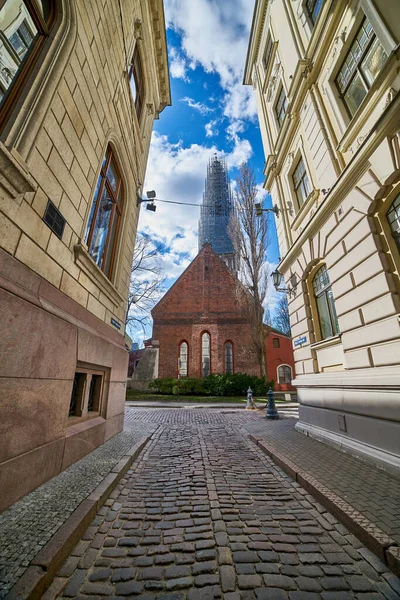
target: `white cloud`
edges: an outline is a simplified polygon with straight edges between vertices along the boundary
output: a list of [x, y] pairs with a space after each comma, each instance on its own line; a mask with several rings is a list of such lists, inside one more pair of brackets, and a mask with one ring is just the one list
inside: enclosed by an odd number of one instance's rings
[[169, 0], [165, 4], [167, 26], [175, 30], [181, 37], [182, 51], [193, 68], [200, 64], [207, 73], [215, 73], [219, 75], [221, 85], [225, 93], [223, 103], [224, 115], [233, 120], [252, 119], [256, 118], [256, 108], [253, 91], [250, 86], [243, 86], [242, 81], [254, 3], [247, 0], [231, 0], [217, 3], [213, 0], [198, 0], [189, 2], [185, 0]]
[[199, 113], [204, 116], [215, 109], [209, 107], [203, 103], [199, 102], [197, 102], [193, 99], [189, 97], [184, 97], [179, 99], [181, 100], [179, 101], [187, 103], [189, 107], [193, 108], [199, 112]]
[[172, 78], [181, 79], [189, 83], [190, 81], [189, 76], [188, 78], [187, 73], [188, 67], [186, 59], [180, 55], [175, 47], [171, 47], [169, 51], [169, 69]]
[[215, 119], [206, 124], [205, 127], [206, 137], [213, 137], [219, 134], [219, 130], [215, 127], [218, 123], [218, 119]]

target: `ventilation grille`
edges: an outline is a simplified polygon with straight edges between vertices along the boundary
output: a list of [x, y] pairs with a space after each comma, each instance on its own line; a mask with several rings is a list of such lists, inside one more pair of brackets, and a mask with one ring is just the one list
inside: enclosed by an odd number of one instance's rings
[[59, 239], [62, 239], [63, 234], [66, 221], [55, 205], [54, 205], [50, 199], [48, 201], [45, 212], [43, 218], [43, 220]]

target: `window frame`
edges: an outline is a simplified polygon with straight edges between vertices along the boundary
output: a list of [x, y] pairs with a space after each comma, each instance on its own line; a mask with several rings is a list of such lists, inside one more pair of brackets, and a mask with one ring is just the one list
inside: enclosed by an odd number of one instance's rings
[[[201, 376], [202, 378], [206, 377], [211, 374], [211, 336], [208, 330], [201, 332], [200, 341], [201, 351], [200, 356], [200, 360]], [[209, 371], [206, 376], [205, 374], [204, 376], [203, 359], [203, 337], [208, 334], [209, 344]]]
[[[275, 99], [274, 108], [274, 112], [279, 131], [281, 130], [286, 117], [289, 105], [288, 99], [284, 87], [282, 83], [281, 85]], [[280, 103], [282, 95], [284, 99], [282, 105], [284, 109], [283, 115], [280, 109], [278, 113], [278, 104]]]
[[[233, 352], [234, 347], [233, 343], [231, 340], [227, 340], [224, 344], [224, 373], [227, 374], [233, 374], [234, 372], [234, 350]], [[231, 369], [229, 372], [227, 369], [227, 348], [229, 344], [231, 351]]]
[[[73, 414], [71, 410], [72, 395], [74, 390], [74, 382], [72, 387], [68, 415], [68, 426], [75, 424], [79, 421], [90, 419], [100, 416], [104, 409], [104, 400], [105, 380], [106, 372], [95, 368], [90, 368], [82, 366], [78, 362], [74, 375], [74, 380], [77, 374], [80, 380], [76, 405]], [[89, 409], [89, 397], [93, 380], [95, 387], [93, 405]]]
[[[370, 84], [363, 72], [361, 66], [376, 40], [377, 40], [386, 55], [386, 59], [382, 66], [385, 65], [389, 57], [385, 48], [371, 23], [371, 19], [365, 13], [360, 23], [351, 39], [351, 43], [348, 48], [340, 63], [335, 76], [334, 81], [337, 93], [341, 101], [350, 120], [354, 118], [359, 109], [362, 105], [370, 90], [379, 75]], [[339, 77], [345, 64], [351, 53], [360, 32], [368, 22], [373, 32], [358, 58], [353, 72], [348, 81], [342, 90], [338, 82]], [[346, 101], [345, 96], [358, 74], [366, 90], [366, 94], [354, 112], [353, 114]]]
[[274, 49], [274, 42], [270, 31], [268, 31], [262, 59], [262, 62], [265, 72], [267, 72], [269, 68]]
[[[18, 65], [17, 72], [9, 87], [5, 90], [3, 85], [0, 86], [4, 92], [4, 96], [0, 105], [0, 131], [3, 129], [9, 118], [12, 110], [14, 109], [18, 100], [37, 61], [45, 43], [49, 38], [56, 21], [57, 12], [55, 0], [49, 0], [49, 13], [46, 20], [43, 17], [34, 0], [21, 0], [37, 29], [37, 33], [33, 37], [32, 44]], [[2, 33], [2, 41], [6, 47], [9, 45], [15, 57], [20, 59], [16, 51], [7, 37]], [[0, 10], [6, 7], [7, 1], [0, 3]], [[21, 25], [26, 19], [23, 19], [14, 33], [18, 30]], [[27, 28], [30, 30], [29, 23]]]
[[[143, 62], [140, 49], [138, 44], [136, 44], [134, 50], [131, 63], [128, 72], [128, 78], [130, 90], [130, 93], [132, 93], [131, 81], [134, 80], [136, 92], [136, 98], [132, 98], [134, 102], [135, 110], [138, 121], [140, 123], [145, 101], [145, 96], [146, 90], [144, 73]], [[140, 76], [139, 78], [138, 72]]]
[[[306, 163], [302, 154], [300, 152], [300, 156], [290, 174], [292, 187], [296, 200], [298, 210], [300, 210], [304, 205], [312, 192], [313, 188], [312, 189], [310, 178], [307, 170]], [[299, 189], [303, 186], [305, 190], [307, 186], [303, 185], [305, 181], [307, 181], [309, 190], [307, 195], [301, 200], [299, 198]], [[300, 179], [298, 184], [296, 186], [295, 179], [295, 173], [299, 168], [302, 163], [304, 172]]]
[[[303, 5], [307, 15], [308, 19], [313, 27], [315, 27], [315, 25], [322, 11], [324, 3], [325, 0], [321, 0], [321, 2], [319, 10], [316, 16], [314, 16], [314, 11], [317, 4], [318, 4], [319, 0], [305, 0]], [[310, 1], [313, 5], [312, 9], [310, 9], [309, 5]]]
[[280, 339], [277, 337], [273, 337], [272, 342], [272, 347], [275, 348], [280, 348]]
[[[87, 245], [89, 255], [108, 279], [112, 280], [113, 274], [115, 270], [115, 262], [122, 219], [123, 215], [125, 195], [123, 180], [116, 155], [111, 145], [108, 144], [103, 161], [102, 161], [92, 202], [89, 212], [89, 216], [84, 237], [85, 244]], [[103, 194], [105, 188], [113, 203], [111, 211], [110, 221], [108, 225], [107, 235], [102, 257], [101, 266], [97, 264], [90, 251], [90, 247], [93, 239], [93, 235]], [[103, 268], [106, 264], [108, 255], [110, 238], [116, 212], [118, 219], [107, 272]], [[118, 178], [116, 190], [114, 191], [110, 182], [106, 175], [111, 162]], [[118, 204], [118, 198], [120, 194], [120, 201]], [[92, 213], [92, 209], [95, 202], [95, 206]]]
[[[320, 264], [313, 273], [311, 279], [312, 296], [318, 325], [319, 341], [322, 341], [334, 338], [340, 335], [340, 327], [335, 305], [335, 301], [332, 290], [332, 285], [330, 281], [329, 273], [326, 264]], [[318, 299], [323, 297], [325, 298], [331, 333], [331, 335], [323, 335], [323, 330], [321, 324], [321, 315], [318, 306]], [[326, 283], [322, 284], [320, 289], [316, 290], [315, 280], [318, 278], [323, 269], [327, 279]], [[332, 295], [332, 304], [329, 300], [328, 294], [330, 291]], [[332, 305], [334, 310], [334, 314], [332, 314]]]
[[[180, 377], [189, 377], [189, 346], [188, 342], [184, 338], [178, 345], [178, 370]], [[186, 374], [182, 376], [181, 369], [181, 358], [181, 349], [184, 344], [186, 344], [187, 349], [186, 356]]]
[[[277, 381], [278, 385], [290, 385], [292, 384], [293, 376], [293, 370], [291, 366], [287, 364], [283, 363], [277, 367]], [[282, 368], [287, 370], [288, 369], [289, 369], [290, 375], [290, 382], [284, 381], [280, 381], [280, 374], [279, 372]]]

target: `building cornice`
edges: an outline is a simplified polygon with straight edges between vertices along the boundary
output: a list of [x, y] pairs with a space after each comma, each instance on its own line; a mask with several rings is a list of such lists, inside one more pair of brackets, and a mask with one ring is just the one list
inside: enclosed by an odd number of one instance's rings
[[252, 76], [253, 66], [257, 60], [258, 53], [265, 19], [266, 12], [269, 0], [259, 0], [261, 1], [256, 1], [253, 16], [250, 34], [248, 50], [246, 58], [243, 81], [243, 85], [252, 85]]
[[150, 5], [152, 20], [152, 24], [155, 48], [155, 55], [157, 70], [157, 75], [160, 97], [160, 105], [158, 108], [158, 113], [162, 111], [166, 106], [171, 106], [171, 97], [169, 71], [168, 54], [167, 47], [165, 21], [165, 17], [163, 4], [163, 0], [151, 0]]

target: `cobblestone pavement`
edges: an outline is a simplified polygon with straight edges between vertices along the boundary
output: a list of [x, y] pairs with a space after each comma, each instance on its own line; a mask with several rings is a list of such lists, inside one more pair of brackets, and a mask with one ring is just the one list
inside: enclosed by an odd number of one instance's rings
[[350, 600], [391, 600], [400, 598], [400, 581], [328, 512], [277, 467], [250, 441], [240, 424], [260, 421], [258, 413], [181, 410], [135, 411], [138, 421], [150, 420], [160, 424], [151, 441], [111, 495], [63, 566], [43, 600], [80, 598], [90, 600], [106, 598], [115, 600], [133, 596], [142, 600], [201, 600], [220, 598], [227, 600]]
[[32, 559], [66, 520], [75, 509], [94, 489], [105, 477], [129, 448], [145, 435], [154, 432], [157, 425], [150, 422], [137, 422], [133, 413], [127, 410], [124, 431], [107, 442], [102, 446], [51, 480], [47, 482], [0, 514], [0, 598], [4, 597], [6, 593], [24, 572]]
[[290, 418], [274, 423], [266, 421], [251, 422], [246, 427], [248, 431], [262, 437], [280, 453], [309, 473], [317, 480], [349, 503], [373, 523], [390, 536], [400, 545], [400, 480], [381, 470], [346, 453], [321, 443], [298, 432], [294, 429], [295, 421]]

